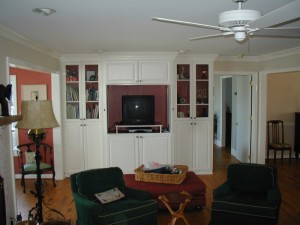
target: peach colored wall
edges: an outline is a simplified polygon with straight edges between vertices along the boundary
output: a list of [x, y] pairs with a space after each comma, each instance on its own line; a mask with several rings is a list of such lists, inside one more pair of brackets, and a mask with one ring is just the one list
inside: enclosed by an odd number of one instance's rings
[[[21, 114], [21, 98], [22, 100], [21, 91], [21, 85], [43, 84], [47, 84], [47, 100], [51, 100], [52, 93], [51, 82], [51, 75], [47, 73], [45, 73], [16, 68], [11, 67], [10, 70], [10, 74], [12, 75], [16, 75], [17, 93], [17, 100], [18, 114]], [[27, 131], [29, 130], [25, 129], [20, 129], [18, 130], [19, 138], [19, 144], [21, 144], [31, 142], [28, 138]], [[43, 142], [48, 144], [53, 145], [53, 134], [52, 129], [45, 129], [46, 133], [46, 137], [44, 141]], [[17, 174], [19, 170], [18, 166], [17, 159], [15, 159], [15, 170]]]
[[108, 122], [108, 128], [114, 128], [115, 123], [122, 121], [122, 95], [155, 95], [155, 120], [157, 124], [162, 124], [166, 128], [168, 124], [168, 120], [167, 116], [168, 114], [167, 110], [168, 106], [167, 98], [168, 92], [168, 87], [165, 85], [145, 85], [147, 86], [139, 85], [112, 85], [107, 87]]
[[268, 74], [267, 81], [267, 120], [278, 119], [282, 120], [286, 123], [294, 123], [295, 112], [300, 112], [300, 70], [295, 72], [290, 72], [280, 73]]

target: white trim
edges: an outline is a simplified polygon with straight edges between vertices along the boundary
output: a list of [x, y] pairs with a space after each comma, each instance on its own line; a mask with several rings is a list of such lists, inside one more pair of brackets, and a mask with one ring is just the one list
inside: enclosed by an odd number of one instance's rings
[[[258, 109], [259, 99], [259, 94], [258, 96], [259, 91], [258, 86], [259, 76], [258, 72], [252, 71], [223, 71], [216, 71], [215, 70], [214, 75], [227, 76], [244, 75], [248, 76], [252, 76], [253, 83], [252, 102], [252, 130], [251, 151], [251, 162], [254, 163], [259, 163], [260, 155], [260, 149], [261, 149], [258, 144], [258, 139], [259, 141], [260, 136], [257, 131], [258, 129], [259, 124], [261, 124], [259, 121]], [[233, 152], [236, 149], [232, 149]]]
[[[29, 174], [24, 177], [25, 181], [27, 179], [36, 179], [37, 176], [34, 174]], [[42, 175], [42, 179], [52, 179], [52, 174], [42, 174], [41, 177]], [[15, 174], [15, 179], [21, 179], [21, 174]]]
[[[53, 109], [55, 116], [57, 120], [60, 125], [59, 127], [53, 128], [53, 139], [54, 159], [54, 166], [56, 173], [56, 179], [59, 180], [65, 179], [64, 178], [63, 150], [62, 143], [62, 130], [61, 123], [62, 125], [61, 114], [61, 100], [60, 95], [61, 97], [60, 89], [61, 91], [60, 84], [60, 78], [59, 74], [55, 73], [51, 73], [52, 94]], [[55, 90], [54, 92], [54, 88], [55, 86]]]

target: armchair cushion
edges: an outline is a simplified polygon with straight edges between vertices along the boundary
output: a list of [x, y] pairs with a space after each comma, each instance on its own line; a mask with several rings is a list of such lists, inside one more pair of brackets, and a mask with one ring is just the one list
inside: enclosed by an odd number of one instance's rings
[[[36, 170], [36, 163], [28, 163], [30, 164], [25, 164], [24, 167], [24, 171], [27, 172], [35, 172]], [[42, 171], [45, 170], [51, 169], [51, 165], [46, 163], [40, 163], [40, 168]]]

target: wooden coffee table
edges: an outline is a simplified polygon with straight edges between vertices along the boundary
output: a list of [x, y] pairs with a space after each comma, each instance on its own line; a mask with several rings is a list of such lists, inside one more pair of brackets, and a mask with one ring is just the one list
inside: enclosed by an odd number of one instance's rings
[[[187, 225], [190, 225], [186, 219], [184, 213], [185, 205], [186, 207], [187, 203], [191, 201], [192, 197], [192, 195], [185, 191], [181, 191], [183, 192], [173, 192], [162, 195], [161, 195], [158, 197], [165, 205], [171, 214], [172, 216], [172, 218], [169, 224], [171, 225], [175, 225], [177, 219], [181, 218]], [[176, 211], [171, 208], [170, 203], [180, 204], [178, 210]]]

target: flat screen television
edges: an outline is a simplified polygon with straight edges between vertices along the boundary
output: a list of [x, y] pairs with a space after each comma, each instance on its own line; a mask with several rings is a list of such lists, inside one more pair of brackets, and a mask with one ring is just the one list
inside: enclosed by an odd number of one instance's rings
[[122, 124], [127, 125], [153, 125], [155, 122], [155, 96], [153, 95], [123, 95], [122, 98]]

